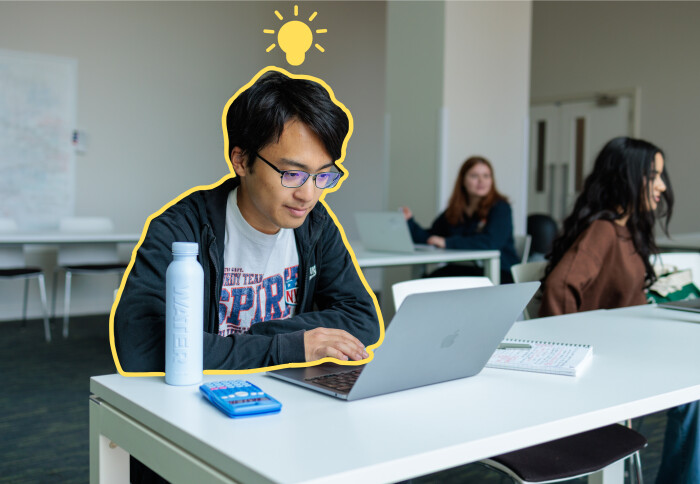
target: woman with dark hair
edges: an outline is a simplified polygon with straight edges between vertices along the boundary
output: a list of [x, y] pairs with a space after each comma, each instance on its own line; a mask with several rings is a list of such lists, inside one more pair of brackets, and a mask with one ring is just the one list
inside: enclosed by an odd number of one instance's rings
[[[645, 304], [645, 290], [657, 279], [649, 256], [658, 253], [653, 234], [657, 211], [662, 218], [666, 233], [671, 214], [674, 200], [663, 151], [649, 142], [625, 137], [618, 137], [608, 142], [596, 158], [592, 173], [588, 177], [571, 213], [563, 223], [563, 232], [554, 242], [543, 282], [543, 300], [540, 309], [540, 317], [598, 309], [608, 309]], [[700, 484], [700, 447], [698, 443], [700, 428], [698, 401], [669, 410], [662, 460], [656, 483], [669, 483]]]
[[[447, 209], [437, 217], [428, 231], [418, 226], [409, 207], [401, 207], [408, 223], [414, 243], [426, 243], [441, 248], [468, 250], [499, 250], [501, 254], [501, 282], [513, 282], [509, 267], [519, 262], [514, 245], [512, 215], [511, 208], [506, 197], [499, 193], [496, 187], [491, 163], [483, 157], [475, 156], [467, 159], [460, 168]], [[466, 266], [450, 264], [433, 272], [429, 276], [483, 275], [483, 269], [475, 266]]]
[[659, 148], [645, 141], [624, 137], [618, 137], [608, 142], [596, 158], [593, 170], [585, 181], [583, 189], [576, 201], [572, 212], [564, 221], [562, 234], [554, 241], [543, 283], [543, 300], [539, 315], [554, 315], [596, 309], [608, 309], [646, 303], [645, 290], [656, 278], [650, 259], [651, 254], [658, 252], [654, 240], [655, 211], [663, 213], [666, 228], [672, 214], [673, 196], [668, 175], [664, 170], [664, 155]]

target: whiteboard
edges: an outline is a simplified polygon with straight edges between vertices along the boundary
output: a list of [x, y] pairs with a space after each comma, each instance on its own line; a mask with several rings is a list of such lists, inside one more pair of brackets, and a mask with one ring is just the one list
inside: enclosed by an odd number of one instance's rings
[[76, 116], [77, 60], [73, 59], [18, 52], [0, 49], [0, 217], [14, 218], [23, 229], [36, 229], [57, 227], [59, 218], [74, 214], [75, 194], [75, 151], [72, 140]]

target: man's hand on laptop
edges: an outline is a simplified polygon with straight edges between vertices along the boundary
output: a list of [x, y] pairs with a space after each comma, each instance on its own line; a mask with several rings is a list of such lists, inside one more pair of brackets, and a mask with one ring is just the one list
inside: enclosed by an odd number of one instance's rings
[[305, 357], [307, 362], [313, 361], [327, 357], [332, 357], [343, 361], [352, 360], [361, 360], [369, 356], [366, 351], [363, 344], [356, 338], [347, 332], [343, 330], [319, 327], [304, 333]]

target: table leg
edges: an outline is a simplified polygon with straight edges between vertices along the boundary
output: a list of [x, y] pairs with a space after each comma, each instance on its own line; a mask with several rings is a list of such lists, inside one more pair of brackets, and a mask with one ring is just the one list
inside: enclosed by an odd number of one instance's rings
[[90, 397], [89, 408], [89, 416], [90, 424], [89, 428], [90, 466], [90, 484], [129, 483], [129, 454], [115, 444], [109, 439], [101, 434], [101, 413], [100, 402]]
[[588, 476], [588, 484], [624, 484], [624, 459], [623, 459], [608, 466], [602, 470]]
[[494, 285], [500, 285], [500, 256], [498, 256], [487, 260], [485, 264], [486, 272], [485, 276], [489, 277]]

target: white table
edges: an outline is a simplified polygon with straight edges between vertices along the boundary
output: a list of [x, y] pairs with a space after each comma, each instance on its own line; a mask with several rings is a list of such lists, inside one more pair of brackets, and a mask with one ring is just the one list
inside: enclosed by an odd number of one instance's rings
[[[381, 483], [423, 475], [700, 399], [700, 315], [660, 309], [653, 306], [611, 311], [599, 311], [516, 323], [508, 336], [520, 338], [589, 343], [595, 348], [591, 364], [579, 378], [486, 368], [474, 377], [353, 402], [340, 401], [260, 374], [245, 375], [284, 404], [281, 414], [241, 420], [229, 419], [204, 400], [195, 387], [171, 387], [158, 377], [134, 378], [110, 375], [91, 378], [90, 425], [90, 482], [119, 482], [118, 474], [128, 468], [126, 450], [174, 482]], [[619, 464], [613, 478], [622, 483]], [[206, 375], [205, 380], [235, 377]]]
[[142, 235], [139, 233], [72, 233], [53, 231], [51, 232], [24, 232], [0, 233], [0, 244], [9, 245], [52, 245], [98, 243], [137, 243]]
[[681, 250], [696, 251], [700, 251], [700, 232], [689, 233], [673, 235], [671, 239], [664, 237], [656, 237], [656, 245], [661, 249]]
[[360, 242], [350, 241], [351, 245], [361, 268], [383, 267], [405, 265], [420, 265], [453, 262], [474, 261], [483, 261], [485, 265], [485, 274], [496, 285], [500, 283], [500, 250], [418, 250], [412, 253], [371, 251], [364, 248]]
[[[369, 251], [363, 248], [360, 242], [350, 242], [356, 255], [359, 265], [365, 268], [404, 265], [417, 265], [448, 262], [469, 261], [485, 261], [486, 274], [497, 285], [500, 281], [500, 252], [496, 250], [476, 251], [451, 250], [417, 251], [413, 253], [400, 253]], [[69, 233], [53, 231], [51, 232], [26, 232], [0, 233], [0, 244], [9, 245], [63, 245], [103, 243], [137, 243], [140, 239], [141, 233]]]

